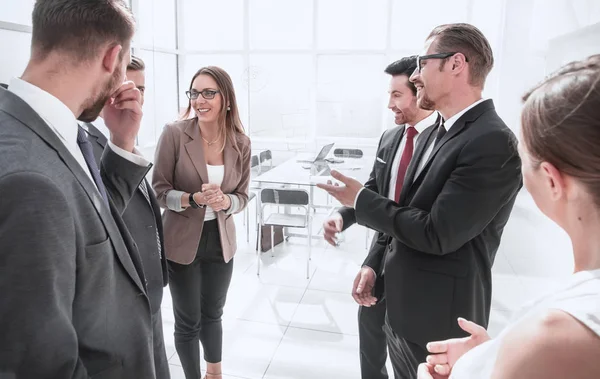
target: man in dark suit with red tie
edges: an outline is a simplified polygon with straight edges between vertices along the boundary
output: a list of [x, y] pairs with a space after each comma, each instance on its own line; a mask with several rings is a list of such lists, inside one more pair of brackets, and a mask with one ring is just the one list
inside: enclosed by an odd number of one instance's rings
[[374, 270], [366, 270], [357, 287], [358, 301], [365, 306], [377, 302], [373, 289], [384, 284], [387, 313], [384, 327], [396, 379], [416, 377], [418, 363], [425, 361], [427, 342], [466, 336], [455, 321], [460, 316], [487, 328], [490, 313], [492, 289], [491, 269], [504, 227], [509, 217], [522, 182], [515, 136], [498, 115], [491, 100], [481, 99], [486, 78], [493, 66], [493, 54], [487, 39], [476, 27], [468, 24], [450, 24], [436, 27], [427, 38], [424, 54], [417, 58], [417, 69], [410, 79], [417, 86], [419, 107], [438, 110], [444, 120], [439, 127], [421, 135], [406, 175], [399, 201], [395, 202], [349, 178], [334, 172], [333, 177], [343, 182], [345, 186], [320, 185], [345, 205], [354, 206], [356, 221], [388, 236], [381, 249], [372, 249], [364, 264]]
[[[377, 154], [369, 180], [365, 183], [365, 187], [393, 201], [398, 201], [406, 172], [412, 157], [415, 146], [421, 135], [428, 129], [436, 126], [440, 115], [435, 112], [418, 108], [416, 87], [408, 79], [416, 68], [416, 56], [403, 58], [389, 65], [384, 71], [391, 76], [388, 108], [394, 112], [396, 127], [385, 131], [380, 139]], [[374, 306], [360, 306], [359, 311], [359, 329], [361, 372], [363, 379], [388, 379], [388, 374], [385, 365], [387, 357], [386, 337], [383, 329], [386, 307], [384, 298]], [[335, 247], [335, 234], [353, 225], [356, 221], [354, 207], [344, 207], [324, 223], [324, 238]], [[371, 248], [371, 252], [385, 249], [385, 244], [377, 241], [386, 241], [388, 236], [380, 232], [375, 235]], [[365, 267], [358, 273], [353, 290], [367, 270], [371, 272], [371, 268]]]

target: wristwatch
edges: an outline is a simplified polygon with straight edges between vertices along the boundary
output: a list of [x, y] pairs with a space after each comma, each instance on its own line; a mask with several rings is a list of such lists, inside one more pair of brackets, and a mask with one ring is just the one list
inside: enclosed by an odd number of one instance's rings
[[202, 208], [205, 206], [197, 203], [196, 203], [193, 197], [194, 193], [190, 193], [189, 198], [189, 203], [191, 207], [195, 209]]

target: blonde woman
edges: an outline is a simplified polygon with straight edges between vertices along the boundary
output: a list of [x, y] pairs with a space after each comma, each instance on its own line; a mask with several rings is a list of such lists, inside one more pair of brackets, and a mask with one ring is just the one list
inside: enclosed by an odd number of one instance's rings
[[231, 77], [221, 68], [210, 66], [199, 70], [193, 77], [188, 91], [189, 105], [181, 120], [166, 126], [158, 142], [153, 177], [153, 186], [160, 204], [165, 210], [163, 217], [165, 248], [169, 264], [169, 286], [172, 296], [175, 319], [175, 346], [187, 379], [197, 379], [201, 377], [199, 340], [202, 345], [204, 358], [207, 363], [207, 379], [221, 379], [222, 333], [221, 317], [233, 271], [233, 259], [236, 249], [236, 233], [232, 214], [242, 211], [247, 206], [250, 162], [250, 140], [243, 132]]

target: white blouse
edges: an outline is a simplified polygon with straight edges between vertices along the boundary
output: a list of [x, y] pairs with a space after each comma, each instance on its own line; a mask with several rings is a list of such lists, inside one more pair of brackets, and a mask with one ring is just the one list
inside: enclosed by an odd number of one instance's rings
[[504, 329], [498, 337], [478, 346], [467, 353], [458, 360], [452, 370], [450, 379], [487, 379], [491, 378], [501, 344], [508, 332], [521, 320], [532, 315], [539, 314], [550, 309], [562, 310], [578, 320], [600, 337], [600, 270], [584, 271], [573, 274], [558, 289], [527, 305], [515, 314], [510, 326]]
[[[221, 185], [224, 177], [224, 165], [219, 165], [215, 166], [207, 164], [207, 168], [209, 183]], [[216, 214], [213, 209], [209, 206], [207, 206], [205, 216], [203, 221], [208, 221], [216, 219]]]

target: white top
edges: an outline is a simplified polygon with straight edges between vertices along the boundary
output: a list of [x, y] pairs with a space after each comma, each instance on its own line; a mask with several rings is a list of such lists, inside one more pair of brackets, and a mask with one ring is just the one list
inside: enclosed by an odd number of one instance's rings
[[557, 309], [568, 313], [595, 333], [600, 337], [600, 268], [599, 270], [578, 272], [569, 277], [559, 289], [527, 305], [515, 314], [510, 326], [504, 329], [498, 337], [474, 348], [458, 360], [452, 370], [451, 379], [486, 379], [491, 378], [501, 344], [507, 333], [520, 321], [527, 317], [538, 314], [550, 309]]
[[[207, 164], [208, 179], [208, 183], [221, 185], [224, 177], [224, 165], [220, 165], [216, 166], [210, 165]], [[206, 206], [206, 211], [204, 221], [208, 221], [216, 219], [216, 214], [210, 206]]]
[[[10, 83], [9, 90], [28, 104], [46, 123], [53, 132], [54, 132], [83, 169], [96, 188], [95, 183], [86, 163], [82, 153], [77, 142], [78, 122], [72, 111], [61, 101], [49, 93], [25, 81], [18, 78], [13, 78]], [[113, 151], [125, 159], [144, 167], [149, 165], [150, 163], [142, 157], [126, 151], [113, 144], [109, 141], [108, 144]], [[100, 162], [96, 162], [98, 166]]]
[[[401, 158], [406, 145], [407, 137], [406, 130], [403, 134], [400, 144], [397, 150], [392, 163], [390, 180], [389, 187], [388, 198], [395, 201], [396, 182], [397, 184], [398, 171]], [[415, 125], [414, 126], [418, 133], [413, 140], [413, 152], [416, 145], [417, 141], [420, 136], [422, 132], [430, 126], [434, 124], [438, 117], [438, 113], [434, 111], [431, 115], [422, 120]], [[406, 128], [411, 127], [407, 125]]]
[[[487, 99], [480, 99], [448, 119], [444, 121], [444, 126], [447, 133], [452, 126], [456, 123], [456, 121], [468, 111]], [[423, 156], [420, 162], [414, 178], [415, 180], [419, 175], [428, 161], [432, 153], [436, 143], [430, 143], [429, 147]]]

